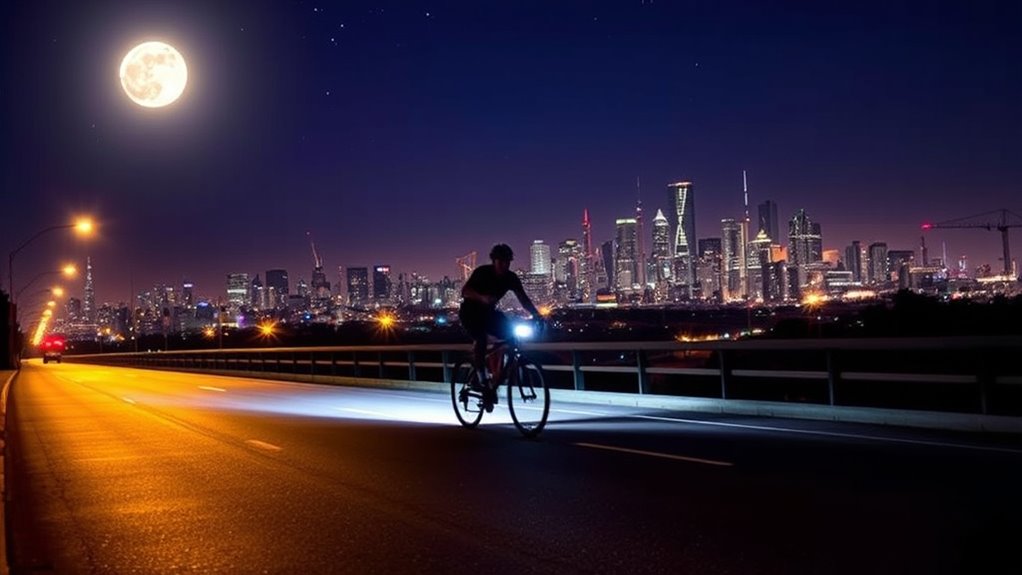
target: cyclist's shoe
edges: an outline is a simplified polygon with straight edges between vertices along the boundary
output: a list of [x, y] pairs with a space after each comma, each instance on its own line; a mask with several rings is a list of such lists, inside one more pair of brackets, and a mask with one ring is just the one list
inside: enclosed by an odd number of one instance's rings
[[493, 412], [495, 406], [498, 400], [496, 390], [487, 384], [483, 391], [482, 397], [484, 410], [489, 413]]
[[483, 392], [490, 387], [490, 381], [486, 378], [473, 378], [470, 384], [470, 388], [474, 391]]

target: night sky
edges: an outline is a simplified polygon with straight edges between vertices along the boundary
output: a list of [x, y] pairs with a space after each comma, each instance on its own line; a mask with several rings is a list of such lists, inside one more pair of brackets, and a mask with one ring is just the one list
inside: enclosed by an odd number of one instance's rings
[[[66, 257], [93, 257], [98, 300], [117, 302], [134, 289], [191, 278], [202, 295], [222, 294], [226, 272], [260, 273], [279, 266], [309, 281], [313, 262], [305, 232], [312, 231], [333, 283], [337, 267], [389, 263], [396, 271], [454, 275], [454, 257], [505, 240], [525, 265], [530, 241], [579, 238], [582, 209], [590, 209], [596, 242], [612, 238], [614, 219], [633, 215], [638, 177], [647, 216], [666, 206], [666, 183], [686, 179], [694, 181], [697, 237], [719, 236], [719, 219], [742, 214], [741, 170], [748, 170], [751, 209], [767, 198], [777, 202], [784, 222], [800, 207], [823, 226], [825, 248], [843, 248], [852, 240], [888, 242], [890, 249], [915, 249], [921, 224], [1005, 208], [1022, 212], [1022, 4], [1018, 2], [681, 2], [629, 0], [594, 2], [65, 2], [17, 0], [2, 5], [3, 78], [0, 83], [3, 207], [0, 211], [0, 246], [7, 252], [34, 232], [83, 212], [96, 215], [102, 236], [86, 245], [55, 232], [33, 244], [16, 259], [18, 285]], [[143, 109], [126, 98], [118, 79], [119, 60], [137, 42], [165, 40], [184, 54], [190, 80], [182, 99], [164, 109]], [[994, 231], [930, 232], [931, 255], [947, 240], [949, 255], [999, 268], [1000, 238]], [[1013, 253], [1022, 260], [1021, 228], [1013, 235]]]

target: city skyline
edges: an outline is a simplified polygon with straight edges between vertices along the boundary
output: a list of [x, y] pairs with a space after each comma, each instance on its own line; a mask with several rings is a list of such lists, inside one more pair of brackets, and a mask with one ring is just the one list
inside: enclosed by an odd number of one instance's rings
[[[824, 225], [824, 248], [843, 250], [852, 241], [885, 242], [893, 249], [917, 249], [921, 224], [1005, 208], [1018, 212], [1016, 183], [1022, 176], [1022, 83], [1015, 66], [1021, 51], [1019, 6], [1005, 2], [970, 8], [955, 3], [767, 8], [741, 2], [699, 7], [641, 3], [429, 7], [403, 4], [354, 7], [326, 3], [273, 6], [96, 2], [85, 6], [46, 1], [17, 4], [4, 25], [4, 79], [0, 105], [10, 150], [1, 170], [8, 206], [0, 217], [6, 246], [79, 212], [94, 215], [100, 236], [86, 245], [48, 236], [19, 257], [19, 277], [28, 278], [64, 258], [92, 256], [98, 302], [129, 297], [130, 287], [187, 278], [204, 287], [233, 271], [282, 268], [311, 282], [313, 264], [305, 233], [314, 232], [327, 271], [342, 265], [385, 263], [400, 271], [453, 275], [455, 258], [504, 240], [524, 255], [533, 240], [581, 239], [580, 212], [589, 209], [594, 247], [614, 237], [614, 220], [634, 216], [636, 175], [644, 184], [645, 241], [649, 241], [651, 216], [667, 206], [661, 191], [669, 182], [695, 181], [697, 239], [719, 236], [720, 219], [744, 217], [741, 171], [748, 170], [750, 206], [774, 200], [783, 222], [802, 208]], [[180, 101], [158, 111], [140, 109], [124, 97], [116, 76], [117, 63], [133, 44], [153, 37], [175, 44], [189, 64], [190, 82]], [[997, 267], [1001, 242], [994, 232], [927, 231], [932, 252], [946, 239], [950, 254]], [[58, 63], [46, 72], [31, 62], [40, 60]]]

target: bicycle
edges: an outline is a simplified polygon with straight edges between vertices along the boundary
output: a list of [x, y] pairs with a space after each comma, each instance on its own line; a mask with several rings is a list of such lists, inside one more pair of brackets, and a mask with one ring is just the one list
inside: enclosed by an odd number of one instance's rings
[[[499, 372], [493, 379], [495, 396], [502, 385], [507, 385], [507, 405], [516, 428], [527, 438], [535, 438], [543, 429], [547, 421], [550, 405], [550, 392], [545, 383], [541, 366], [525, 356], [520, 349], [516, 337], [509, 340], [496, 340], [488, 346], [486, 365], [490, 365], [495, 353], [499, 355]], [[483, 399], [484, 388], [473, 365], [471, 360], [463, 360], [455, 366], [451, 381], [451, 398], [457, 418], [465, 428], [475, 428], [480, 422], [484, 412]]]

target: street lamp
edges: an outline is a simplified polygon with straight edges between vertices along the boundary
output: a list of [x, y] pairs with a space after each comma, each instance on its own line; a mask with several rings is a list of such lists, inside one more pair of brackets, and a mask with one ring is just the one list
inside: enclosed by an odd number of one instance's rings
[[[15, 299], [19, 299], [22, 293], [36, 281], [45, 276], [61, 274], [68, 278], [73, 278], [77, 273], [77, 268], [73, 263], [69, 263], [56, 270], [45, 271], [38, 274], [29, 281], [26, 285], [21, 287], [15, 295]], [[63, 290], [60, 288], [55, 288], [55, 290], [60, 290], [60, 294], [54, 293], [59, 297], [63, 294]]]
[[16, 295], [14, 292], [14, 284], [13, 261], [17, 254], [39, 237], [53, 231], [65, 229], [73, 229], [75, 233], [81, 237], [87, 237], [92, 235], [95, 229], [95, 225], [91, 219], [86, 217], [81, 217], [70, 223], [56, 225], [45, 228], [37, 232], [19, 245], [9, 253], [8, 264], [8, 291], [12, 297], [12, 304], [16, 299]]

